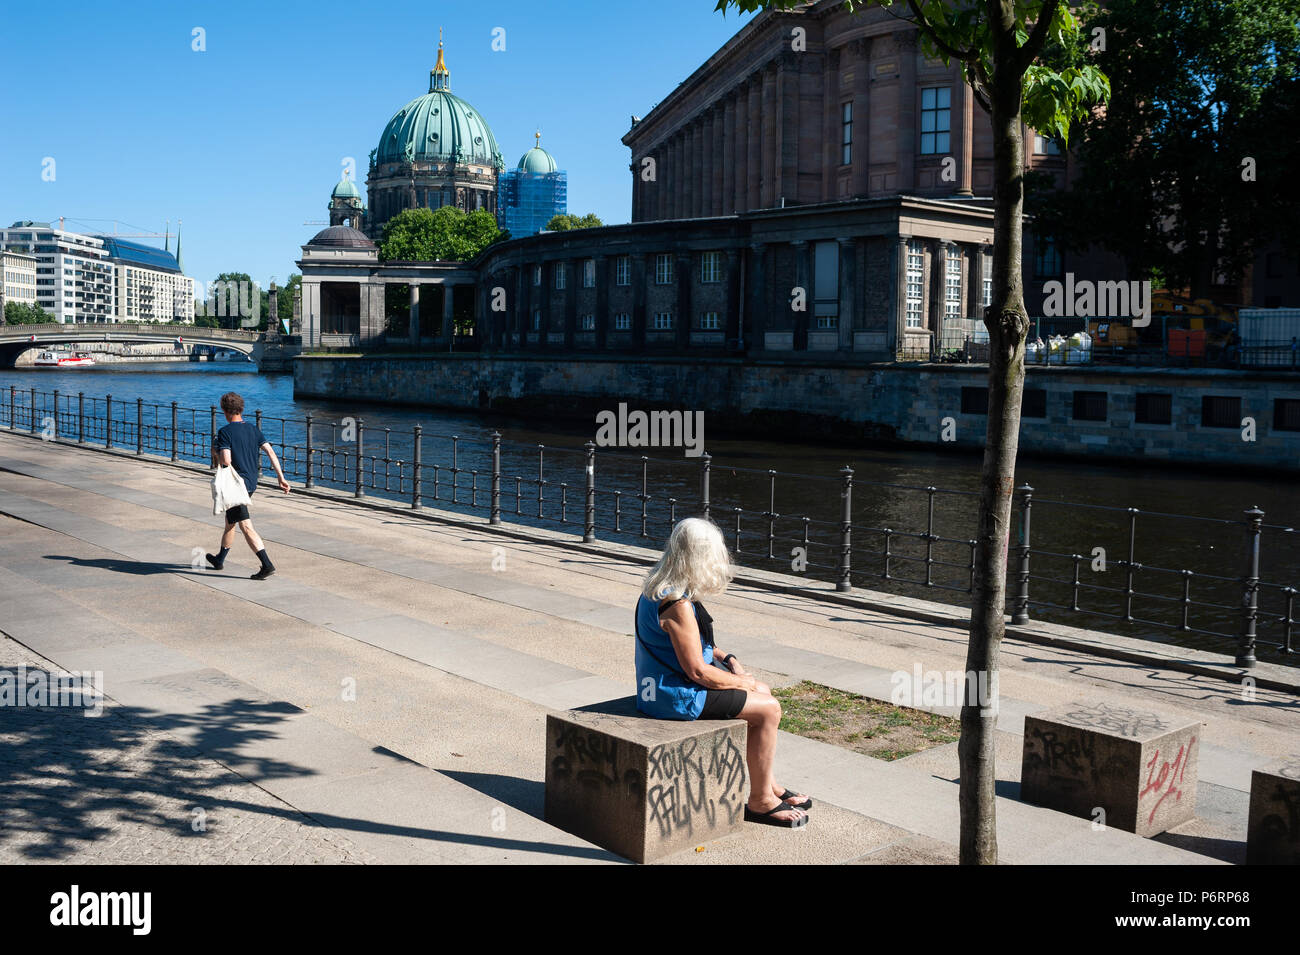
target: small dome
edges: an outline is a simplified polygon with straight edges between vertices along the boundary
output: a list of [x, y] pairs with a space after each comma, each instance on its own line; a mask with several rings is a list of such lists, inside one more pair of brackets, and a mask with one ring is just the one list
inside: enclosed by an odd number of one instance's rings
[[361, 199], [360, 192], [354, 183], [345, 176], [334, 188], [332, 194], [332, 198], [339, 199]]
[[520, 159], [517, 168], [521, 171], [532, 173], [553, 173], [557, 171], [558, 167], [554, 158], [550, 153], [539, 146], [535, 146], [527, 151]]
[[306, 245], [311, 246], [317, 246], [341, 248], [373, 249], [377, 247], [366, 235], [358, 230], [347, 226], [337, 225], [325, 228], [315, 235]]

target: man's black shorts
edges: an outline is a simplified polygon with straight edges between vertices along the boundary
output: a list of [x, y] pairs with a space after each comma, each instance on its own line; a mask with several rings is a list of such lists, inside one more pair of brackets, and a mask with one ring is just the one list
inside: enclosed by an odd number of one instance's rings
[[699, 719], [735, 719], [746, 703], [747, 691], [738, 689], [707, 689], [704, 707], [700, 714]]
[[251, 519], [247, 505], [238, 505], [227, 509], [225, 516], [225, 520], [228, 525]]

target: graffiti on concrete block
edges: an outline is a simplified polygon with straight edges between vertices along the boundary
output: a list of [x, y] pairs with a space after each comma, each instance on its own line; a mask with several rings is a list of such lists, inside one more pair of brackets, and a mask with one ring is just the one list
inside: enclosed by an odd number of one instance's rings
[[657, 824], [660, 836], [666, 838], [684, 832], [694, 835], [697, 822], [709, 829], [716, 827], [720, 817], [726, 825], [734, 824], [743, 811], [747, 794], [747, 776], [744, 753], [736, 743], [730, 731], [720, 730], [707, 739], [697, 737], [654, 747], [648, 753], [647, 792], [651, 819]]
[[557, 779], [573, 780], [586, 787], [605, 789], [620, 789], [627, 794], [640, 798], [644, 792], [644, 782], [641, 771], [634, 767], [626, 766], [620, 770], [619, 741], [614, 737], [576, 725], [560, 723], [556, 739], [557, 755], [553, 756], [551, 769]]
[[1139, 794], [1139, 811], [1147, 805], [1151, 806], [1146, 824], [1151, 824], [1157, 811], [1172, 795], [1172, 803], [1180, 801], [1184, 793], [1186, 770], [1198, 738], [1193, 735], [1188, 742], [1180, 746], [1171, 760], [1167, 752], [1163, 760], [1160, 749], [1156, 749], [1151, 758], [1146, 764], [1147, 774], [1145, 785]]
[[1133, 738], [1153, 733], [1169, 731], [1170, 726], [1153, 713], [1107, 703], [1079, 704], [1059, 720], [1071, 725], [1119, 736]]

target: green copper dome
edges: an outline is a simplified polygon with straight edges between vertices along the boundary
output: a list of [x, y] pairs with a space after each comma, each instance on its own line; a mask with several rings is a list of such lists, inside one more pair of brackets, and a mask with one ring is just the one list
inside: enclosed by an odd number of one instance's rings
[[393, 116], [385, 127], [376, 151], [377, 164], [425, 161], [481, 164], [503, 170], [504, 164], [497, 142], [485, 119], [466, 101], [450, 93], [448, 73], [440, 44], [437, 63], [430, 75], [430, 91], [408, 103]]
[[538, 130], [535, 134], [536, 140], [535, 146], [526, 151], [520, 159], [517, 166], [517, 170], [529, 173], [547, 174], [556, 172], [558, 168], [555, 158], [547, 151], [540, 147], [541, 134]]
[[361, 199], [359, 190], [351, 180], [345, 177], [334, 188], [332, 194], [332, 198], [339, 199]]

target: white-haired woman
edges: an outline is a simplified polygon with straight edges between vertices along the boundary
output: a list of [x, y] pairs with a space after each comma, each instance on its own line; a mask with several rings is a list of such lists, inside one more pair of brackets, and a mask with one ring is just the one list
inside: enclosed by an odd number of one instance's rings
[[638, 710], [652, 717], [679, 720], [740, 718], [748, 722], [747, 753], [751, 789], [744, 817], [749, 821], [785, 827], [806, 825], [812, 800], [775, 783], [774, 754], [781, 707], [768, 686], [747, 674], [736, 655], [714, 646], [712, 619], [699, 600], [723, 593], [733, 576], [731, 560], [719, 528], [708, 520], [688, 517], [673, 528], [663, 555], [645, 580], [636, 610], [636, 666]]

